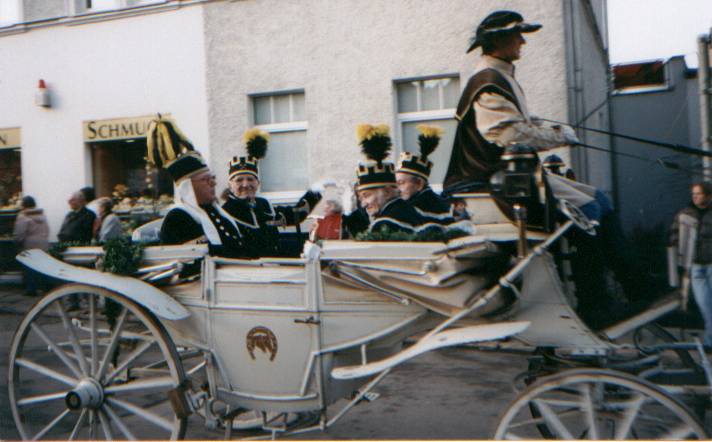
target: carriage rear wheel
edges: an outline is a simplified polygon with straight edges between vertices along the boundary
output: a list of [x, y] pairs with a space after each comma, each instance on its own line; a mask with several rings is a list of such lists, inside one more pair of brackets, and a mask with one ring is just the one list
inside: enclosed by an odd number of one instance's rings
[[694, 415], [683, 403], [653, 384], [622, 372], [600, 369], [574, 369], [561, 372], [541, 379], [521, 392], [510, 405], [501, 418], [495, 432], [494, 439], [542, 439], [541, 427], [545, 426], [550, 434], [559, 439], [666, 439], [670, 440], [691, 439], [707, 439], [707, 433]]
[[22, 439], [156, 439], [181, 439], [185, 433], [186, 417], [177, 416], [168, 395], [184, 382], [185, 376], [171, 338], [157, 319], [143, 307], [119, 294], [100, 288], [78, 284], [69, 284], [52, 291], [36, 303], [22, 321], [13, 339], [9, 361], [9, 398], [14, 421]]

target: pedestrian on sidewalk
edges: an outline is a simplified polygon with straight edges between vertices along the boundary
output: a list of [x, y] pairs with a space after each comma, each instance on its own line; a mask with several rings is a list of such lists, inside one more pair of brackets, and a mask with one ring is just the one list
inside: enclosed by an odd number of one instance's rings
[[[36, 203], [33, 197], [29, 196], [24, 196], [21, 201], [21, 210], [18, 215], [15, 222], [13, 235], [15, 243], [19, 252], [31, 249], [36, 249], [47, 250], [49, 245], [48, 241], [49, 235], [49, 229], [47, 221], [42, 209], [36, 207]], [[23, 266], [23, 279], [25, 287], [25, 294], [29, 296], [37, 295], [38, 290], [46, 289], [46, 282], [43, 276], [30, 268]]]
[[691, 194], [692, 202], [677, 214], [670, 232], [670, 245], [674, 247], [677, 253], [677, 262], [684, 272], [688, 272], [691, 281], [692, 291], [704, 321], [704, 345], [712, 348], [712, 183], [708, 182], [695, 183], [691, 188]]

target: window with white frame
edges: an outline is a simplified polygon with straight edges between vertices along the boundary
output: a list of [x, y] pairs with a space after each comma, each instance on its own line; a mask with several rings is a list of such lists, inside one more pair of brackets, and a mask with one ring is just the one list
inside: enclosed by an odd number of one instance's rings
[[85, 13], [107, 11], [157, 3], [164, 3], [168, 0], [74, 0], [75, 9], [74, 13]]
[[261, 188], [262, 192], [278, 192], [287, 197], [290, 192], [302, 192], [309, 185], [308, 170], [308, 154], [306, 142], [307, 122], [305, 108], [305, 95], [303, 91], [289, 91], [276, 93], [251, 95], [253, 121], [254, 125], [270, 134], [269, 146], [265, 158], [261, 160], [259, 165]]
[[22, 5], [21, 0], [0, 0], [0, 27], [11, 26], [21, 21], [22, 21]]
[[397, 117], [399, 129], [400, 151], [419, 152], [417, 124], [426, 124], [441, 127], [444, 131], [439, 147], [429, 158], [434, 164], [431, 172], [430, 183], [436, 185], [442, 185], [448, 165], [458, 121], [454, 118], [460, 93], [459, 74], [450, 75], [401, 80], [395, 82], [397, 97]]

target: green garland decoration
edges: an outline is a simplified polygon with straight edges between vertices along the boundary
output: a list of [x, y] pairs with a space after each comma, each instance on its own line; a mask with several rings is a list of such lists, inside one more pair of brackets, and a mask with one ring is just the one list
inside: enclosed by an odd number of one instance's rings
[[384, 226], [376, 231], [368, 231], [357, 234], [355, 238], [358, 241], [395, 241], [418, 242], [446, 242], [456, 238], [467, 236], [468, 233], [459, 229], [427, 229], [421, 232], [409, 233], [401, 231], [394, 231]]
[[104, 255], [100, 267], [102, 271], [126, 276], [134, 274], [138, 270], [143, 254], [144, 245], [140, 243], [133, 244], [128, 236], [107, 240], [103, 245]]
[[[99, 267], [102, 271], [127, 276], [134, 274], [138, 269], [142, 258], [144, 246], [142, 243], [132, 244], [130, 237], [121, 237], [108, 240], [103, 244], [104, 255]], [[110, 299], [106, 299], [105, 306], [102, 312], [106, 317], [111, 329], [113, 330], [118, 316], [121, 310], [121, 305], [115, 302]]]

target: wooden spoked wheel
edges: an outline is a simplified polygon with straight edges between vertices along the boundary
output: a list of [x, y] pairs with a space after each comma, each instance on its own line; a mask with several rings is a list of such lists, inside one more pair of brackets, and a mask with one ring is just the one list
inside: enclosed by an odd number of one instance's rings
[[707, 439], [706, 431], [691, 411], [677, 399], [653, 384], [624, 373], [601, 369], [575, 369], [561, 372], [541, 379], [521, 392], [501, 417], [494, 435], [494, 439], [541, 439], [550, 435], [558, 439], [662, 439], [666, 440]]
[[107, 439], [181, 439], [185, 433], [186, 416], [178, 417], [168, 397], [186, 378], [171, 337], [153, 314], [120, 294], [100, 288], [78, 284], [69, 284], [52, 291], [36, 303], [23, 320], [14, 336], [9, 357], [9, 398], [14, 421], [22, 439]]

